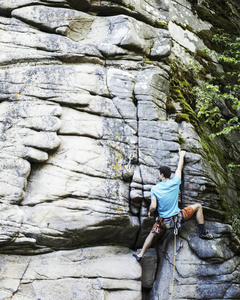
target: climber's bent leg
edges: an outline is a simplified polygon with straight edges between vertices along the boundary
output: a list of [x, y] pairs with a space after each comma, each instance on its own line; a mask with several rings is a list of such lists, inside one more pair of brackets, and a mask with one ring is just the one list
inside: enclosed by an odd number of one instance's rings
[[196, 211], [196, 220], [198, 224], [204, 224], [204, 219], [202, 205], [197, 203], [198, 204], [194, 204], [190, 206], [193, 208], [195, 214]]
[[198, 224], [199, 230], [199, 237], [203, 239], [211, 239], [213, 238], [212, 234], [208, 233], [208, 232], [205, 228], [204, 222], [204, 218], [202, 206], [202, 205], [197, 203], [183, 209], [182, 212], [184, 217], [184, 221], [188, 220], [196, 211], [196, 220]]
[[186, 207], [181, 210], [183, 215], [183, 219], [182, 222], [184, 222], [191, 218], [195, 212], [193, 206], [190, 206]]
[[182, 210], [182, 214], [183, 212], [184, 220], [182, 221], [186, 221], [192, 217], [195, 212], [196, 212], [196, 219], [198, 224], [204, 224], [204, 219], [202, 205], [200, 204], [193, 204], [193, 205], [186, 207], [183, 209]]

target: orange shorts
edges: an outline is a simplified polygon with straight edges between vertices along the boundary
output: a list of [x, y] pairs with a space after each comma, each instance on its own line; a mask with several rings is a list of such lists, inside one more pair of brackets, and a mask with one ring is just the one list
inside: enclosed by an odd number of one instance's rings
[[187, 221], [187, 220], [193, 216], [194, 212], [193, 208], [191, 207], [193, 206], [190, 206], [186, 207], [181, 210], [183, 214], [184, 218], [182, 221], [183, 222]]
[[[166, 230], [165, 223], [164, 224], [164, 219], [160, 217], [157, 218], [158, 221], [154, 224], [152, 228], [152, 232], [159, 234], [160, 233]], [[193, 207], [189, 206], [181, 210], [183, 217], [181, 221], [183, 223], [189, 219], [190, 218], [191, 218], [194, 213]]]

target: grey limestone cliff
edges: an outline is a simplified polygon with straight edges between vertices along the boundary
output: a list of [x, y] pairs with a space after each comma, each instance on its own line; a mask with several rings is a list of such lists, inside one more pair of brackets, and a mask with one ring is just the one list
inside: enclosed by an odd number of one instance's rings
[[[183, 0], [176, 1], [158, 0], [111, 0], [107, 1], [75, 0], [1, 0], [0, 5], [0, 214], [0, 300], [111, 300], [170, 299], [173, 258], [173, 237], [171, 232], [156, 242], [153, 249], [149, 249], [143, 262], [139, 264], [132, 255], [133, 251], [140, 248], [154, 221], [147, 217], [151, 187], [158, 182], [158, 168], [161, 164], [169, 165], [174, 173], [178, 162], [180, 148], [184, 147], [187, 152], [185, 161], [182, 200], [185, 206], [198, 202], [203, 205], [207, 226], [216, 238], [211, 241], [201, 241], [197, 236], [195, 218], [181, 227], [177, 242], [183, 240], [183, 247], [176, 258], [176, 267], [173, 300], [200, 299], [240, 299], [240, 272], [239, 239], [235, 233], [226, 210], [230, 213], [239, 210], [238, 189], [235, 179], [230, 173], [226, 175], [217, 152], [212, 154], [212, 164], [201, 137], [192, 123], [187, 121], [177, 121], [176, 115], [170, 115], [167, 110], [172, 74], [169, 57], [177, 59], [187, 66], [192, 62], [192, 54], [207, 47], [197, 33], [211, 28], [211, 23], [199, 18], [191, 2]], [[131, 175], [123, 178], [127, 166], [130, 161]], [[179, 114], [185, 113], [177, 101], [174, 106]], [[213, 54], [212, 60], [218, 69], [223, 70]], [[218, 147], [226, 150], [220, 141]]]

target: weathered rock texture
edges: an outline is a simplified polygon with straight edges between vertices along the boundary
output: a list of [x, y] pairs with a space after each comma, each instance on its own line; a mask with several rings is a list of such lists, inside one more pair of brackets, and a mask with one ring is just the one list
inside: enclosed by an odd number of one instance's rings
[[[185, 242], [183, 248], [177, 257], [174, 299], [240, 299], [240, 259], [236, 252], [239, 242], [223, 212], [226, 203], [234, 210], [238, 207], [237, 188], [233, 178], [223, 176], [217, 154], [213, 157], [218, 167], [217, 171], [208, 160], [200, 138], [191, 124], [186, 122], [178, 123], [167, 115], [166, 108], [171, 76], [171, 71], [166, 59], [170, 54], [181, 57], [185, 64], [191, 59], [185, 51], [187, 47], [193, 52], [205, 48], [203, 41], [194, 33], [184, 29], [179, 24], [192, 26], [196, 32], [211, 28], [210, 24], [199, 19], [192, 11], [191, 4], [184, 0], [171, 2], [158, 0], [82, 1], [15, 0], [11, 1], [0, 1], [0, 87], [0, 167], [0, 217], [1, 230], [0, 241], [0, 300], [36, 299], [47, 300], [70, 299], [142, 300], [142, 286], [145, 299], [169, 299], [172, 274], [173, 252], [173, 239], [170, 233], [163, 243], [157, 244], [158, 260], [154, 251], [150, 250], [143, 264], [143, 277], [141, 267], [132, 256], [132, 249], [140, 248], [153, 223], [147, 216], [151, 186], [158, 182], [158, 168], [161, 164], [168, 165], [175, 171], [182, 141], [187, 152], [184, 170], [184, 184], [183, 201], [185, 206], [198, 201], [205, 207], [207, 225], [216, 238], [212, 241], [200, 241], [197, 237], [194, 219], [182, 227], [179, 237]], [[124, 181], [122, 175], [125, 170], [131, 154], [130, 166], [133, 174]]]

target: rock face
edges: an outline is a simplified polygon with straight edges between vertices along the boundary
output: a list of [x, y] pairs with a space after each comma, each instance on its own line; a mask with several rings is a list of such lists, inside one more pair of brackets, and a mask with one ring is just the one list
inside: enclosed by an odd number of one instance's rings
[[[59, 251], [47, 254], [34, 256], [19, 256], [15, 255], [7, 256], [3, 256], [2, 267], [5, 276], [1, 278], [1, 299], [101, 299], [122, 299], [126, 296], [136, 300], [141, 298], [141, 270], [133, 257], [129, 256], [129, 249], [121, 247], [95, 247], [82, 249], [66, 251]], [[131, 261], [131, 270], [127, 267]], [[64, 268], [64, 275], [62, 271]]]
[[[212, 26], [194, 15], [190, 3], [183, 0], [175, 2], [152, 0], [130, 1], [17, 0], [0, 2], [0, 152], [0, 217], [1, 230], [0, 241], [0, 300], [40, 299], [45, 300], [72, 299], [87, 300], [158, 299], [165, 300], [170, 297], [173, 259], [173, 236], [169, 232], [164, 240], [157, 243], [157, 257], [152, 248], [141, 265], [132, 256], [132, 251], [141, 246], [154, 221], [147, 218], [151, 187], [158, 182], [158, 166], [169, 165], [174, 173], [178, 162], [178, 153], [183, 142], [187, 152], [184, 169], [183, 206], [199, 202], [205, 207], [206, 224], [216, 238], [212, 241], [198, 241], [195, 220], [190, 221], [181, 228], [178, 238], [183, 240], [183, 247], [176, 259], [176, 269], [174, 299], [240, 299], [240, 270], [239, 241], [224, 213], [224, 205], [228, 204], [232, 211], [238, 208], [237, 188], [233, 177], [224, 177], [218, 155], [214, 154], [217, 170], [209, 161], [200, 137], [191, 123], [184, 122], [178, 123], [167, 114], [167, 103], [170, 87], [171, 71], [166, 58], [170, 55], [181, 58], [187, 65], [191, 58], [185, 48], [195, 52], [206, 47], [196, 33], [201, 30], [207, 30]], [[191, 23], [194, 33], [183, 28]]]

